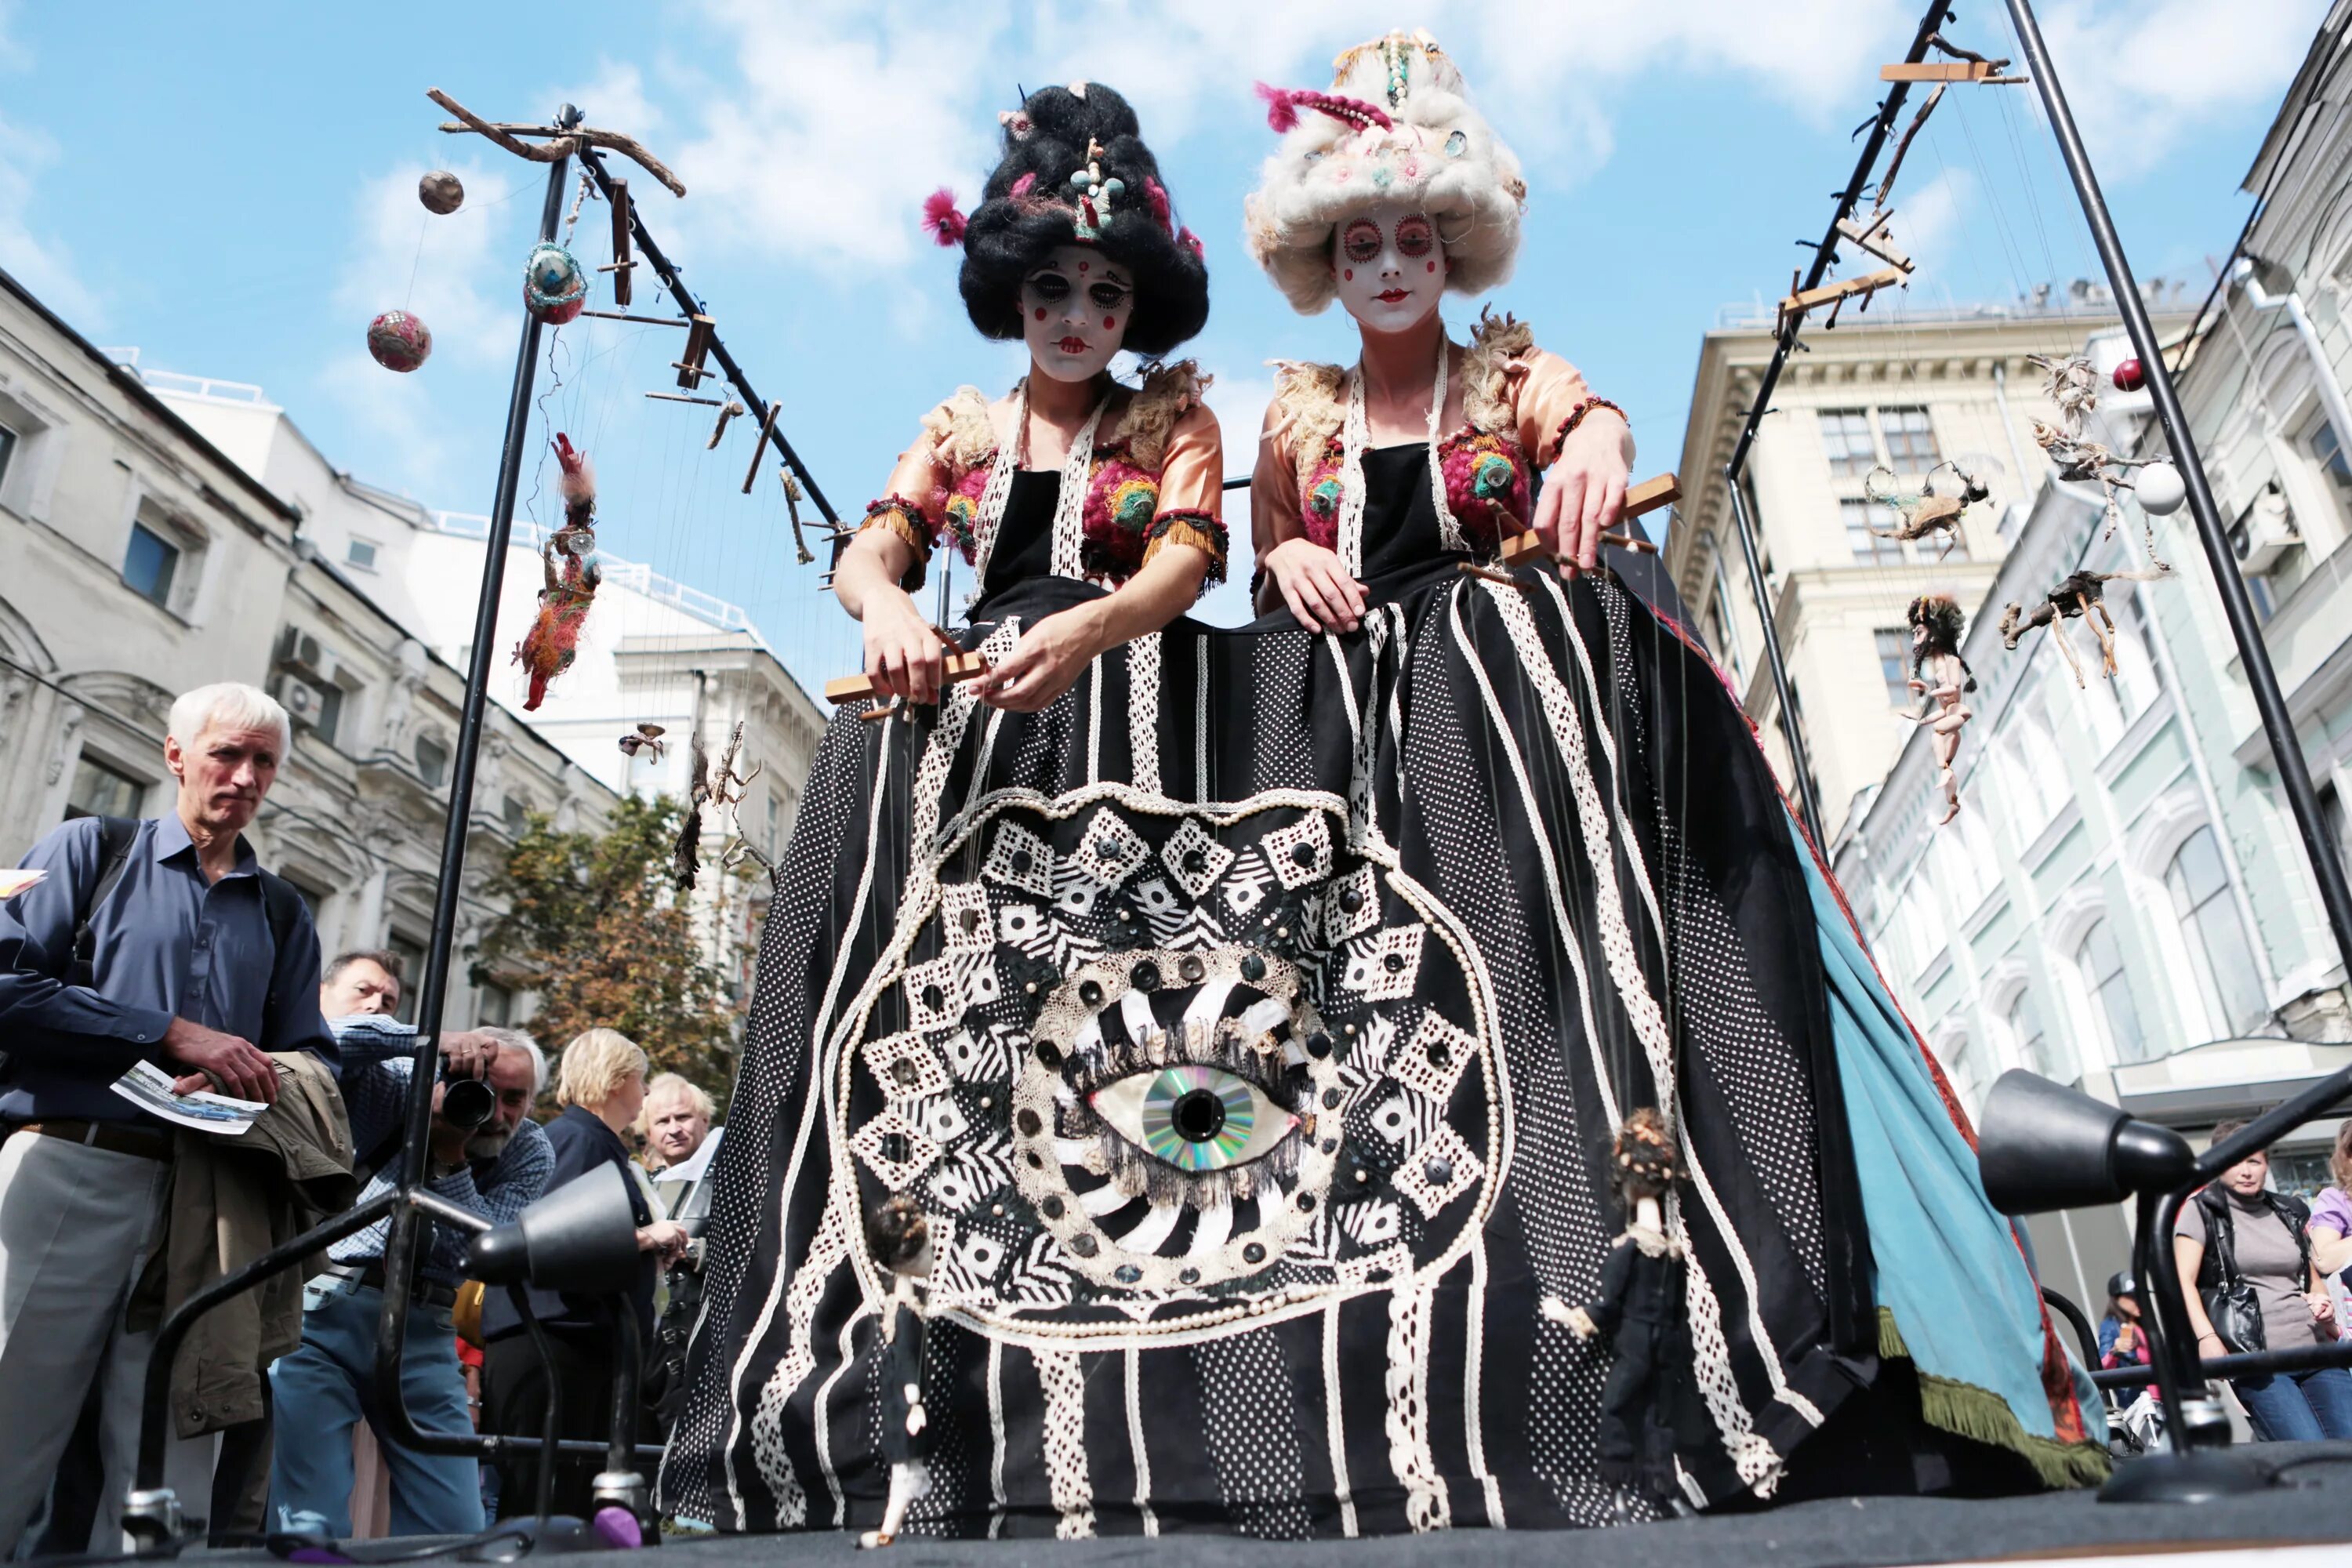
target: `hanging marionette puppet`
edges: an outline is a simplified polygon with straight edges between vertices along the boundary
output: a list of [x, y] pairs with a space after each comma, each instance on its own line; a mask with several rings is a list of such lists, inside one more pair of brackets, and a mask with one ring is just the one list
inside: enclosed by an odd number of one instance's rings
[[1604, 1333], [1611, 1337], [1615, 1353], [1601, 1395], [1596, 1471], [1603, 1481], [1641, 1489], [1662, 1502], [1680, 1496], [1675, 1473], [1676, 1432], [1670, 1391], [1676, 1370], [1690, 1360], [1683, 1316], [1685, 1249], [1667, 1234], [1663, 1201], [1677, 1179], [1679, 1166], [1672, 1138], [1657, 1110], [1644, 1106], [1629, 1115], [1614, 1141], [1612, 1173], [1627, 1221], [1602, 1266], [1599, 1299], [1583, 1306], [1565, 1306], [1553, 1298], [1545, 1301], [1546, 1313], [1588, 1342]]
[[881, 1383], [881, 1449], [890, 1465], [888, 1491], [882, 1525], [859, 1536], [862, 1548], [891, 1546], [912, 1502], [928, 1494], [929, 1421], [922, 1393], [925, 1332], [932, 1250], [929, 1222], [919, 1204], [908, 1194], [895, 1193], [872, 1207], [866, 1215], [866, 1240], [875, 1261], [894, 1281], [884, 1306], [877, 1373]]
[[572, 665], [586, 617], [602, 578], [593, 527], [595, 488], [593, 469], [585, 453], [573, 448], [565, 435], [559, 432], [553, 443], [562, 469], [559, 488], [565, 508], [565, 521], [541, 546], [545, 583], [540, 594], [538, 616], [515, 654], [530, 679], [525, 710], [536, 710], [543, 701], [549, 683]]
[[1947, 809], [1937, 826], [1952, 821], [1960, 810], [1954, 763], [1963, 727], [1972, 715], [1963, 700], [1964, 692], [1976, 690], [1977, 681], [1960, 653], [1966, 616], [1958, 603], [1948, 595], [1930, 595], [1915, 598], [1906, 611], [1913, 645], [1912, 671], [1906, 686], [1912, 693], [1929, 700], [1923, 713], [1906, 716], [1930, 728]]

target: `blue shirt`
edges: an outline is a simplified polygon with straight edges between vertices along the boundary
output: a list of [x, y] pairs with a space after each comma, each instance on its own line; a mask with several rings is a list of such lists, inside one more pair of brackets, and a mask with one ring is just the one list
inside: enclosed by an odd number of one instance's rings
[[[343, 1053], [342, 1091], [351, 1123], [355, 1158], [363, 1162], [376, 1156], [383, 1142], [401, 1125], [415, 1065], [415, 1031], [412, 1026], [378, 1015], [335, 1020], [332, 1026]], [[525, 1119], [497, 1157], [470, 1162], [452, 1174], [425, 1183], [429, 1191], [499, 1226], [509, 1222], [547, 1190], [556, 1156], [544, 1130]], [[419, 1271], [425, 1278], [453, 1285], [464, 1278], [464, 1255], [471, 1237], [436, 1224]], [[355, 1264], [383, 1258], [390, 1224], [387, 1218], [333, 1245], [329, 1255], [336, 1263]], [[362, 1202], [393, 1187], [398, 1166], [397, 1147], [362, 1192]]]
[[240, 836], [233, 870], [208, 882], [185, 827], [176, 815], [140, 821], [120, 881], [92, 915], [94, 987], [67, 985], [78, 904], [100, 874], [100, 822], [88, 817], [63, 824], [33, 847], [21, 865], [48, 870], [47, 880], [0, 906], [0, 1044], [16, 1075], [16, 1086], [0, 1102], [0, 1119], [77, 1118], [98, 1121], [153, 1121], [108, 1087], [142, 1058], [163, 1065], [159, 1044], [174, 1016], [246, 1039], [266, 1052], [309, 1051], [334, 1068], [340, 1055], [318, 1008], [320, 948], [310, 912], [300, 901], [283, 952], [272, 942], [257, 858]]

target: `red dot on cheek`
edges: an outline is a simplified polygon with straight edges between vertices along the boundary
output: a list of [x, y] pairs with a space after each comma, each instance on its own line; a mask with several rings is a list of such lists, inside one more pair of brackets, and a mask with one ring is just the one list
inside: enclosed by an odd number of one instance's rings
[[1427, 270], [1432, 273], [1435, 272], [1437, 268], [1437, 263], [1433, 259], [1427, 263]]
[[1107, 315], [1103, 320], [1103, 326], [1105, 330], [1113, 330], [1116, 325], [1116, 319]]
[[1352, 281], [1353, 276], [1352, 268], [1344, 269], [1343, 276], [1344, 279]]
[[1034, 315], [1035, 320], [1042, 321], [1047, 319], [1047, 311], [1044, 307], [1035, 309]]

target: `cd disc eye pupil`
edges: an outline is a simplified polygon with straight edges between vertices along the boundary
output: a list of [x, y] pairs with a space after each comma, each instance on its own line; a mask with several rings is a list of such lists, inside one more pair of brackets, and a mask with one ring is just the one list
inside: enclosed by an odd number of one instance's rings
[[1226, 1119], [1226, 1112], [1223, 1098], [1208, 1089], [1192, 1089], [1179, 1098], [1171, 1109], [1171, 1123], [1180, 1136], [1192, 1142], [1205, 1142], [1216, 1137], [1223, 1129]]

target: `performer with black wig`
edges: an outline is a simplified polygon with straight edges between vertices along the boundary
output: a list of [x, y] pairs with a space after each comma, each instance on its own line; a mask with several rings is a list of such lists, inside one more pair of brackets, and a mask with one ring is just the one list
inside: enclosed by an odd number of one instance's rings
[[[1215, 435], [1189, 369], [1150, 369], [1134, 393], [1098, 380], [1111, 342], [1167, 353], [1202, 320], [1204, 279], [1126, 104], [1097, 84], [1036, 93], [1006, 123], [1005, 158], [967, 226], [935, 199], [976, 326], [1030, 344], [1027, 384], [995, 405], [965, 392], [936, 410], [841, 563], [841, 597], [866, 622], [868, 668], [912, 721], [836, 721], [821, 748], [771, 905], [729, 1136], [719, 1157], [691, 1393], [662, 1468], [663, 1508], [730, 1531], [820, 1528], [994, 1538], [1222, 1531], [1286, 1539], [1654, 1518], [1660, 1479], [1688, 1506], [1804, 1490], [1807, 1455], [1850, 1484], [1912, 1485], [1921, 1450], [1949, 1431], [2053, 1479], [2098, 1463], [2061, 1369], [2051, 1394], [2032, 1276], [1969, 1179], [1969, 1152], [1900, 1020], [1856, 1015], [1884, 997], [1833, 943], [1811, 868], [1744, 720], [1704, 658], [1606, 576], [1468, 575], [1505, 531], [1541, 520], [1588, 562], [1632, 456], [1622, 418], [1507, 321], [1459, 352], [1416, 315], [1430, 402], [1373, 370], [1287, 374], [1254, 497], [1265, 572], [1284, 606], [1244, 631], [1211, 631], [1178, 613], [1223, 556]], [[1517, 176], [1433, 43], [1398, 35], [1349, 53], [1332, 93], [1280, 96], [1297, 139], [1276, 162], [1355, 195], [1252, 209], [1260, 251], [1389, 310], [1445, 275], [1481, 289], [1501, 279], [1517, 244]], [[1691, 1389], [1690, 1440], [1638, 1477], [1600, 1453], [1612, 1345], [1579, 1339], [1562, 1316], [1599, 1299], [1616, 1219], [1611, 1136], [1645, 1110], [1673, 1141], [1680, 1181], [1658, 1200], [1681, 1319], [1632, 1389]], [[940, 638], [903, 588], [945, 541], [972, 561], [976, 597], [953, 642], [989, 661], [982, 679], [940, 687]], [[919, 1376], [907, 1374], [900, 1279], [861, 1241], [866, 1214], [891, 1199], [919, 1208], [929, 1243]], [[1849, 1411], [1875, 1412], [1894, 1353], [1916, 1359], [1908, 1406], [1842, 1435]], [[921, 1396], [923, 1496], [893, 1439], [911, 1384]]]

